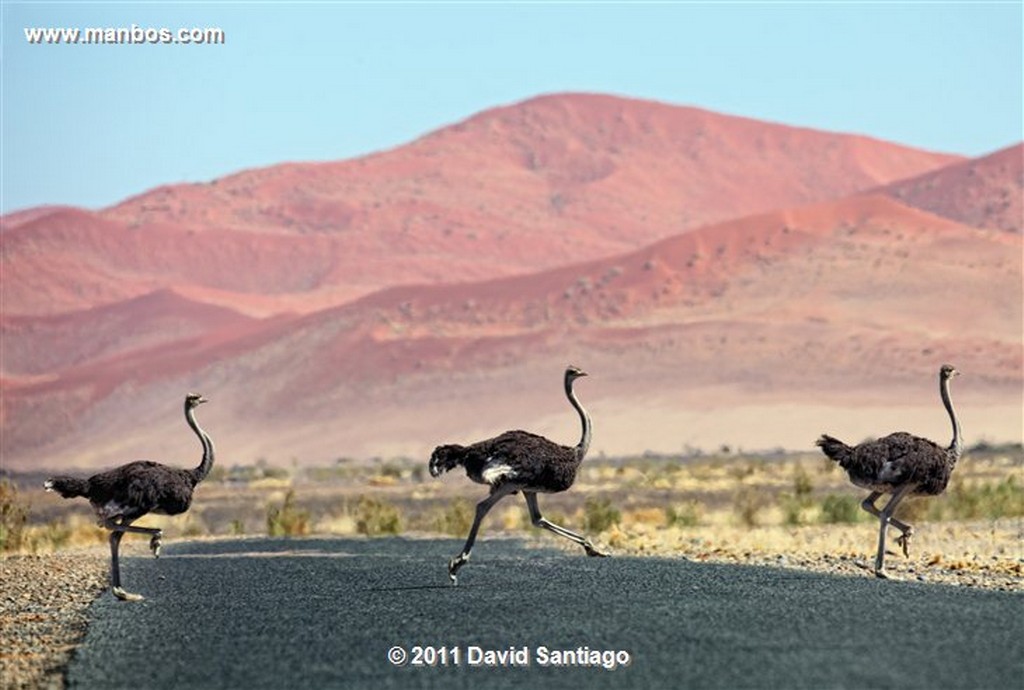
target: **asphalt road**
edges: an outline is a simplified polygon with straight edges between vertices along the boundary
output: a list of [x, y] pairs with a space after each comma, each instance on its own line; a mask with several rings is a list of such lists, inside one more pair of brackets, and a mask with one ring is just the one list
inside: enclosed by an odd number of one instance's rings
[[[700, 564], [680, 560], [615, 557], [596, 559], [511, 540], [481, 539], [456, 588], [447, 584], [446, 563], [462, 544], [457, 540], [393, 540], [253, 539], [243, 541], [167, 544], [162, 559], [125, 558], [122, 567], [126, 589], [147, 595], [142, 603], [117, 602], [107, 593], [92, 605], [87, 636], [68, 669], [69, 685], [81, 688], [390, 688], [394, 687], [783, 688], [1019, 688], [1024, 674], [1024, 595], [924, 584], [821, 575], [781, 569]], [[599, 653], [590, 666], [556, 666], [550, 650], [588, 649]], [[482, 650], [511, 650], [530, 665], [486, 666]], [[405, 665], [392, 665], [387, 654], [397, 645], [407, 653]], [[447, 667], [442, 653], [422, 652], [413, 665], [416, 647], [447, 648]]]

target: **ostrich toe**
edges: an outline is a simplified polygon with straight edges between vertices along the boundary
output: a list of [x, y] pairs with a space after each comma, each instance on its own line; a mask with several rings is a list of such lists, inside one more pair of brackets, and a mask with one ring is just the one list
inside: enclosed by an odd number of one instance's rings
[[124, 601], [140, 601], [144, 600], [143, 595], [127, 592], [119, 586], [116, 586], [111, 589], [113, 595], [118, 599]]
[[162, 543], [162, 533], [158, 533], [153, 535], [150, 542], [150, 548], [155, 558], [158, 558], [160, 555]]
[[896, 539], [896, 543], [901, 547], [905, 557], [909, 557], [909, 544], [914, 532], [913, 528], [909, 528]]
[[457, 576], [458, 571], [469, 559], [469, 554], [460, 554], [460, 555], [451, 559], [449, 563], [448, 570], [449, 577], [453, 585], [458, 585]]
[[876, 578], [889, 580], [896, 581], [900, 581], [904, 578], [902, 578], [889, 572], [883, 568], [874, 570]]

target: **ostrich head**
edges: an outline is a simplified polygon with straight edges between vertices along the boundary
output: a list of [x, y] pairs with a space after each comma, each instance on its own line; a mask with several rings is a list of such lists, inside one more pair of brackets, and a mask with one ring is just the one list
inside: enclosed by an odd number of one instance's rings
[[203, 403], [208, 402], [202, 395], [193, 393], [186, 394], [185, 405], [187, 409], [193, 409], [199, 405]]
[[587, 373], [581, 369], [575, 366], [569, 366], [566, 370], [565, 375], [567, 383], [570, 383], [576, 379], [582, 377], [587, 376]]
[[940, 370], [940, 378], [943, 380], [948, 380], [956, 376], [960, 375], [960, 373], [954, 366], [947, 364], [943, 364]]
[[458, 445], [444, 445], [436, 447], [429, 461], [429, 471], [432, 477], [437, 477], [457, 466], [459, 457], [459, 452], [463, 450], [463, 447]]

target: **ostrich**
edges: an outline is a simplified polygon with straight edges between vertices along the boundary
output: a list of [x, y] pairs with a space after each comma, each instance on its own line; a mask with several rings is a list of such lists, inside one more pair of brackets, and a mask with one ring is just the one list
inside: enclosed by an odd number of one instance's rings
[[[862, 503], [862, 508], [880, 520], [878, 547], [874, 567], [874, 574], [880, 578], [889, 578], [883, 566], [887, 525], [892, 525], [902, 532], [897, 541], [905, 556], [909, 556], [909, 545], [913, 532], [913, 527], [894, 518], [894, 511], [902, 499], [908, 496], [932, 496], [941, 494], [945, 489], [962, 451], [961, 431], [949, 394], [950, 379], [960, 374], [958, 370], [948, 364], [942, 366], [939, 373], [940, 395], [952, 423], [953, 435], [950, 445], [944, 448], [929, 440], [903, 432], [899, 432], [851, 447], [828, 435], [822, 435], [816, 443], [828, 457], [837, 462], [847, 472], [852, 484], [872, 491]], [[883, 509], [879, 510], [874, 503], [883, 494], [890, 494], [891, 498]]]
[[591, 439], [591, 419], [574, 394], [573, 381], [588, 374], [571, 365], [564, 373], [564, 389], [569, 401], [579, 414], [582, 424], [582, 435], [578, 445], [570, 447], [557, 444], [541, 436], [518, 430], [508, 431], [496, 437], [467, 446], [443, 445], [435, 449], [429, 462], [429, 471], [434, 478], [462, 464], [470, 480], [490, 486], [490, 495], [477, 505], [474, 520], [462, 552], [450, 560], [448, 570], [451, 582], [457, 585], [457, 572], [468, 561], [481, 522], [490, 509], [504, 497], [522, 491], [534, 526], [546, 529], [581, 545], [589, 557], [605, 557], [586, 538], [549, 521], [542, 516], [537, 501], [537, 493], [556, 493], [568, 490], [574, 482], [578, 468], [586, 453]]
[[109, 539], [111, 550], [111, 582], [113, 595], [121, 600], [136, 601], [144, 599], [141, 595], [130, 593], [121, 588], [118, 552], [120, 542], [125, 532], [130, 532], [151, 535], [150, 547], [155, 558], [160, 556], [162, 533], [160, 529], [135, 526], [131, 524], [148, 513], [175, 515], [185, 512], [190, 506], [194, 487], [207, 476], [214, 462], [214, 446], [212, 440], [197, 424], [194, 414], [195, 407], [208, 401], [199, 394], [187, 394], [184, 403], [184, 411], [187, 423], [199, 438], [203, 451], [201, 463], [194, 470], [183, 470], [148, 461], [138, 461], [83, 479], [67, 476], [57, 476], [49, 479], [43, 484], [46, 491], [57, 491], [63, 498], [84, 497], [88, 499], [99, 519], [99, 524], [111, 531]]

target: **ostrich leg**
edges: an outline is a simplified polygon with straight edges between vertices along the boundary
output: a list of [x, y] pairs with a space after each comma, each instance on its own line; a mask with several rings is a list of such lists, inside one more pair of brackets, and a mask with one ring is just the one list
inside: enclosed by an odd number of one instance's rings
[[558, 535], [566, 538], [582, 546], [589, 557], [604, 557], [608, 555], [595, 549], [589, 539], [549, 521], [541, 515], [537, 501], [537, 493], [524, 491], [523, 494], [529, 510], [532, 523], [534, 526], [546, 529]]
[[485, 499], [477, 504], [475, 518], [465, 544], [461, 553], [450, 560], [448, 570], [450, 579], [453, 585], [458, 585], [457, 576], [458, 570], [468, 561], [482, 520], [493, 506], [504, 497], [515, 491], [514, 487], [508, 484], [504, 484], [497, 488]]
[[[914, 533], [913, 527], [902, 522], [890, 516], [889, 523], [901, 531], [901, 536], [896, 541], [901, 547], [905, 557], [909, 557], [909, 546], [910, 540]], [[861, 507], [875, 517], [881, 519], [882, 513], [876, 506], [875, 502], [883, 492], [873, 492], [862, 502]]]
[[111, 576], [112, 594], [117, 598], [123, 601], [139, 601], [143, 600], [142, 595], [127, 592], [121, 587], [120, 576], [118, 551], [120, 542], [125, 532], [120, 530], [118, 531], [112, 531], [109, 538], [111, 549], [111, 556], [112, 560], [111, 571]]
[[891, 521], [891, 516], [898, 504], [912, 487], [908, 485], [899, 489], [893, 496], [879, 515], [880, 523], [880, 527], [878, 549], [875, 561], [875, 575], [880, 578], [891, 579], [895, 579], [884, 571], [884, 558], [886, 531], [888, 526]]
[[103, 524], [109, 529], [116, 532], [128, 532], [151, 535], [150, 548], [153, 553], [154, 557], [159, 557], [162, 543], [162, 530], [155, 528], [150, 528], [134, 526], [126, 523], [119, 524], [113, 520], [108, 520]]

